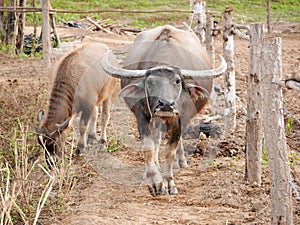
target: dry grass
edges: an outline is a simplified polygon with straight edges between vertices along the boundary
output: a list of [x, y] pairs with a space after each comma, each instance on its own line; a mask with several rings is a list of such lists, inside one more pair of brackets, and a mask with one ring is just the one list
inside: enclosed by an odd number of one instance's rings
[[[69, 192], [75, 184], [73, 162], [72, 161], [70, 155], [63, 155], [62, 160], [51, 168], [49, 168], [44, 164], [43, 155], [33, 160], [30, 159], [30, 153], [31, 149], [28, 148], [28, 125], [20, 124], [18, 131], [12, 139], [11, 160], [1, 159], [0, 172], [1, 185], [0, 190], [2, 214], [1, 215], [1, 225], [22, 223], [25, 224], [37, 224], [43, 208], [48, 208], [53, 206], [51, 203], [55, 202], [55, 208], [62, 207]], [[54, 197], [50, 198], [50, 193], [54, 193]]]

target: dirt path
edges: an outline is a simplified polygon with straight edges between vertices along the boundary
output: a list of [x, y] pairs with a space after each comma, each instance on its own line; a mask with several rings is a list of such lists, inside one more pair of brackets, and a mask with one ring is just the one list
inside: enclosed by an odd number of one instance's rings
[[[139, 151], [140, 144], [134, 129], [134, 120], [122, 100], [117, 99], [113, 109], [111, 127], [112, 131], [118, 136], [125, 137], [122, 141], [124, 149], [112, 154], [95, 149], [83, 156], [85, 161], [95, 170], [95, 174], [91, 182], [86, 189], [79, 190], [75, 189], [70, 196], [72, 200], [62, 215], [55, 219], [51, 224], [265, 224], [269, 223], [270, 207], [268, 175], [267, 167], [263, 165], [263, 187], [249, 187], [244, 180], [244, 138], [245, 116], [240, 110], [238, 117], [238, 128], [234, 134], [221, 144], [224, 148], [230, 149], [229, 152], [235, 152], [235, 157], [202, 157], [198, 154], [194, 154], [189, 157], [189, 167], [175, 172], [176, 183], [180, 194], [176, 196], [163, 196], [152, 198], [149, 194], [146, 187], [143, 183], [142, 175], [144, 170], [143, 157]], [[246, 104], [245, 93], [245, 81], [248, 68], [248, 41], [236, 40], [235, 46], [236, 58], [237, 93], [241, 101], [241, 105], [245, 108]], [[292, 69], [292, 65], [296, 65], [300, 51], [300, 35], [287, 35], [282, 35], [283, 41], [283, 70], [289, 73]], [[294, 102], [293, 107], [287, 106], [299, 119], [300, 116], [300, 100], [299, 93], [295, 93], [289, 90], [285, 90], [286, 96]], [[116, 49], [128, 44], [128, 39], [114, 41], [114, 37], [100, 37], [107, 44]], [[222, 51], [221, 43], [217, 42], [216, 51]], [[202, 118], [198, 118], [191, 123], [197, 124]], [[295, 145], [299, 145], [299, 139], [295, 137]], [[299, 210], [296, 204], [295, 211]], [[294, 129], [300, 128], [299, 124]], [[300, 134], [299, 130], [294, 133]]]
[[[117, 99], [114, 105], [109, 131], [112, 136], [121, 137], [118, 143], [123, 148], [113, 153], [104, 152], [96, 146], [83, 154], [75, 163], [82, 167], [87, 168], [90, 174], [86, 174], [86, 178], [79, 182], [67, 197], [68, 201], [61, 214], [52, 214], [41, 218], [44, 224], [68, 225], [101, 224], [205, 224], [213, 225], [226, 224], [268, 224], [270, 220], [270, 208], [268, 170], [267, 166], [263, 166], [262, 187], [251, 187], [244, 182], [244, 161], [245, 115], [243, 110], [238, 109], [238, 127], [232, 135], [221, 139], [215, 147], [215, 153], [202, 156], [197, 152], [188, 157], [188, 167], [180, 170], [175, 170], [175, 179], [179, 194], [175, 196], [165, 195], [154, 198], [150, 196], [142, 178], [144, 170], [143, 156], [139, 150], [140, 146], [134, 123], [134, 119], [121, 99]], [[12, 83], [14, 78], [25, 80], [32, 85], [43, 82], [45, 72], [39, 61], [29, 63], [25, 60], [18, 60], [1, 57], [0, 62], [1, 69], [0, 86], [5, 88]], [[248, 42], [237, 39], [235, 43], [236, 71], [237, 94], [240, 99], [240, 106], [246, 108], [246, 79], [248, 68]], [[282, 56], [284, 73], [290, 73], [300, 61], [300, 33], [281, 34], [283, 46]], [[299, 185], [300, 162], [296, 159], [300, 154], [300, 124], [294, 120], [291, 132], [287, 134], [287, 139], [290, 153], [294, 152], [296, 156], [294, 160], [293, 174]], [[300, 119], [300, 93], [285, 89], [284, 94], [285, 120], [289, 119], [291, 114]], [[132, 41], [133, 37], [99, 33], [95, 35], [112, 48], [123, 49]], [[300, 206], [295, 201], [294, 206], [295, 224], [300, 224]], [[194, 148], [197, 140], [187, 139], [184, 144], [187, 150]], [[68, 35], [77, 34], [79, 30], [65, 29], [60, 35]], [[220, 41], [216, 39], [216, 52], [222, 52], [222, 46]], [[197, 117], [191, 124], [196, 125], [204, 119]], [[210, 110], [205, 110], [204, 114], [208, 114]]]

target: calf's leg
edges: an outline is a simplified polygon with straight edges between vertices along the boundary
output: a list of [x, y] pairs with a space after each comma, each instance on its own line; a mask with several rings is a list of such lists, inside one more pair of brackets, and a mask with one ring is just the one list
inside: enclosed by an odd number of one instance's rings
[[106, 144], [107, 142], [107, 134], [106, 132], [107, 128], [110, 118], [110, 114], [112, 106], [112, 100], [113, 99], [109, 98], [104, 101], [103, 100], [102, 107], [102, 111], [101, 118], [102, 122], [101, 127], [101, 136], [100, 140], [101, 144]]
[[98, 112], [98, 108], [96, 105], [93, 112], [91, 115], [90, 120], [88, 124], [88, 130], [87, 132], [88, 136], [87, 140], [87, 144], [92, 144], [93, 142], [96, 138], [97, 124]]
[[87, 144], [86, 132], [87, 130], [89, 121], [91, 117], [92, 113], [94, 113], [94, 111], [92, 107], [87, 107], [83, 108], [79, 123], [79, 138], [77, 146], [76, 154], [80, 154], [81, 151], [84, 150]]

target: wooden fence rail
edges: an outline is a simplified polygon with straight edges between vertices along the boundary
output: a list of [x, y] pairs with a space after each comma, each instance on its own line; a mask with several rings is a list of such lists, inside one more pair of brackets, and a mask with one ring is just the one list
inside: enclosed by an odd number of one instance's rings
[[[193, 13], [193, 11], [189, 10], [173, 10], [175, 9], [167, 10], [133, 10], [113, 9], [107, 9], [87, 10], [73, 10], [55, 9], [50, 9], [49, 12], [52, 13], [71, 13], [82, 14], [101, 13], [109, 13], [107, 12], [114, 13], [163, 13], [163, 12], [167, 13], [171, 13], [175, 12], [180, 13]], [[42, 12], [42, 8], [28, 7], [0, 7], [0, 12]]]

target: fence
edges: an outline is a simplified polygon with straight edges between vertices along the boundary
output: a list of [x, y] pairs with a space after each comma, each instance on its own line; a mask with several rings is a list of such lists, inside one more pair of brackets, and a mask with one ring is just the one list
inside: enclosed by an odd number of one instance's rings
[[[197, 18], [197, 33], [201, 41], [204, 42], [212, 60], [214, 63], [214, 38], [215, 32], [221, 31], [223, 38], [223, 50], [228, 69], [225, 74], [224, 84], [225, 102], [224, 118], [225, 126], [225, 130], [234, 130], [236, 125], [235, 84], [234, 47], [234, 35], [250, 40], [250, 62], [247, 89], [248, 95], [247, 106], [246, 143], [246, 165], [245, 176], [249, 183], [261, 186], [261, 154], [263, 137], [269, 153], [272, 208], [272, 223], [277, 225], [277, 221], [287, 224], [292, 224], [291, 196], [290, 173], [288, 165], [288, 161], [283, 118], [282, 107], [282, 96], [281, 85], [285, 85], [300, 90], [300, 75], [296, 74], [285, 82], [281, 82], [282, 78], [280, 53], [281, 49], [281, 41], [279, 38], [271, 39], [264, 38], [264, 27], [260, 24], [254, 24], [250, 26], [238, 25], [233, 24], [231, 15], [232, 9], [228, 6], [222, 14], [222, 26], [215, 26], [213, 14], [208, 12], [208, 18], [206, 21], [205, 6], [202, 1], [192, 1], [191, 7], [194, 10], [85, 10], [81, 11], [65, 10], [55, 10], [50, 7], [49, 1], [43, 1], [42, 9], [32, 8], [7, 8], [0, 7], [0, 12], [42, 12], [43, 16], [43, 49], [44, 59], [47, 65], [50, 66], [50, 59], [49, 16], [55, 12], [66, 13], [83, 13], [87, 14], [91, 13], [110, 12], [150, 13], [171, 12], [194, 13], [191, 17], [190, 27], [193, 19]], [[242, 33], [239, 29], [245, 29], [249, 34]], [[269, 54], [271, 51], [277, 54]]]

